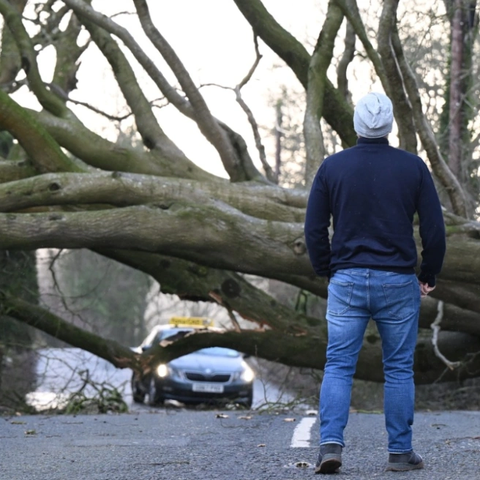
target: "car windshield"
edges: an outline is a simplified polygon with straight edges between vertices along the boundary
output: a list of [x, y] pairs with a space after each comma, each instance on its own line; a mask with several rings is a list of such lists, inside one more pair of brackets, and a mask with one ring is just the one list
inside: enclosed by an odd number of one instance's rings
[[197, 353], [213, 356], [234, 357], [238, 357], [240, 354], [236, 351], [228, 348], [220, 347], [210, 347], [208, 348], [204, 348], [196, 352]]
[[[239, 352], [235, 350], [227, 348], [221, 347], [207, 347], [194, 352], [211, 356], [226, 357], [235, 358], [240, 356]], [[193, 330], [188, 328], [174, 328], [170, 329], [162, 330], [159, 340], [160, 341], [164, 340], [180, 333], [187, 333]]]
[[192, 329], [184, 328], [173, 328], [171, 329], [163, 330], [161, 333], [160, 337], [160, 341], [181, 333], [187, 333], [191, 331], [192, 331]]

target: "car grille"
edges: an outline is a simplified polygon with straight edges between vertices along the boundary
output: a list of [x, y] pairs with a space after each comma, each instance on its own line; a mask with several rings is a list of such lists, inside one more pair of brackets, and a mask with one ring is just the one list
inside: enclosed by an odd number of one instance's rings
[[186, 378], [191, 381], [208, 382], [214, 382], [225, 383], [230, 380], [230, 374], [215, 374], [210, 376], [205, 374], [193, 372], [185, 372]]

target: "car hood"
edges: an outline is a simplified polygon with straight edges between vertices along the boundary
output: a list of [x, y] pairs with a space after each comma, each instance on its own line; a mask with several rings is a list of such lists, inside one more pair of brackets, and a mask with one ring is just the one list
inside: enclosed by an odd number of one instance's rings
[[169, 365], [175, 368], [182, 369], [202, 370], [209, 369], [213, 372], [216, 371], [228, 372], [239, 371], [243, 368], [241, 368], [242, 356], [235, 357], [213, 356], [207, 354], [194, 352], [190, 354], [180, 357], [169, 362]]

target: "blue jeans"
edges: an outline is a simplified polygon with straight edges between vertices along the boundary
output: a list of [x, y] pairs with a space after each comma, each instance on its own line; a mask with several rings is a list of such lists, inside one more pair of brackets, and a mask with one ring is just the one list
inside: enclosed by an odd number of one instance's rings
[[375, 320], [382, 342], [382, 347], [385, 383], [384, 388], [384, 408], [386, 427], [388, 434], [388, 452], [393, 453], [404, 453], [412, 451], [412, 431], [415, 389], [413, 377], [414, 352], [417, 338], [420, 303], [420, 293], [417, 277], [413, 274], [404, 274], [361, 268], [355, 268], [336, 271], [329, 282], [327, 307], [328, 335], [327, 360], [325, 367], [320, 396], [320, 444], [335, 443], [345, 446], [343, 432], [348, 420], [353, 377], [366, 328], [370, 319]]

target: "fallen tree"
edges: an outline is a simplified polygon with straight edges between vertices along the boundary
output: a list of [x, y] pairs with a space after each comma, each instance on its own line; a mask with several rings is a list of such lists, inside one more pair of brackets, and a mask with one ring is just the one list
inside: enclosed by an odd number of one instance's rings
[[[26, 28], [25, 0], [0, 1], [0, 11], [4, 20], [0, 61], [0, 122], [3, 156], [0, 160], [0, 248], [4, 250], [67, 249], [87, 248], [149, 274], [158, 281], [163, 292], [176, 294], [183, 299], [216, 302], [228, 311], [258, 324], [258, 328], [188, 335], [167, 346], [157, 348], [154, 357], [136, 354], [127, 348], [70, 324], [50, 311], [24, 299], [21, 290], [2, 283], [0, 315], [23, 322], [106, 359], [118, 366], [146, 372], [154, 360], [168, 360], [202, 347], [215, 345], [232, 347], [249, 354], [295, 366], [323, 368], [327, 331], [324, 320], [284, 305], [252, 284], [244, 273], [285, 282], [317, 297], [326, 298], [326, 281], [315, 277], [308, 260], [303, 237], [303, 221], [311, 176], [330, 148], [322, 136], [327, 131], [346, 147], [355, 143], [346, 68], [338, 69], [337, 88], [327, 76], [335, 45], [340, 45], [341, 26], [348, 24], [347, 34], [356, 36], [360, 51], [394, 104], [400, 146], [411, 151], [420, 151], [430, 165], [445, 208], [448, 240], [447, 258], [435, 292], [423, 302], [416, 360], [416, 374], [418, 383], [480, 376], [480, 225], [475, 215], [479, 205], [478, 140], [472, 137], [479, 100], [472, 100], [473, 50], [464, 50], [464, 81], [448, 83], [449, 93], [436, 91], [435, 112], [425, 110], [421, 99], [430, 86], [414, 72], [408, 43], [415, 32], [406, 28], [406, 13], [398, 12], [398, 2], [386, 0], [377, 25], [378, 45], [372, 45], [366, 32], [368, 19], [353, 0], [331, 0], [313, 54], [278, 23], [259, 0], [234, 0], [239, 12], [254, 30], [256, 61], [250, 72], [234, 89], [252, 127], [263, 171], [258, 168], [244, 138], [211, 113], [202, 91], [154, 23], [145, 0], [133, 0], [132, 11], [155, 52], [151, 57], [122, 23], [99, 12], [82, 0], [66, 0], [55, 10], [51, 2], [40, 3], [35, 13], [36, 31]], [[307, 175], [302, 185], [289, 189], [275, 182], [254, 119], [241, 94], [260, 60], [259, 48], [271, 48], [288, 66], [306, 91], [305, 139]], [[167, 136], [155, 111], [155, 97], [159, 94], [195, 125], [216, 151], [229, 179], [221, 178], [202, 170]], [[101, 52], [115, 79], [127, 116], [102, 113], [103, 105], [91, 105], [74, 99], [78, 69], [91, 44]], [[76, 112], [80, 104], [96, 111], [116, 125], [131, 117], [135, 133], [130, 144], [115, 144], [81, 121]], [[382, 382], [380, 338], [374, 327], [367, 334], [356, 374], [360, 378]], [[37, 52], [48, 44], [56, 51], [52, 82], [46, 83], [40, 74]], [[454, 32], [453, 12], [447, 12], [443, 48], [453, 52], [454, 33], [478, 44], [474, 29]], [[15, 98], [20, 87], [27, 88], [42, 107], [38, 109], [21, 106]], [[443, 139], [454, 128], [470, 141], [462, 151]], [[459, 108], [439, 106], [456, 88], [463, 99]], [[136, 64], [157, 90], [149, 96], [144, 92]], [[172, 84], [152, 56], [162, 57], [179, 86]], [[435, 136], [430, 117], [442, 122], [444, 130]], [[353, 60], [345, 40], [344, 57]], [[141, 139], [140, 149], [133, 139]]]

